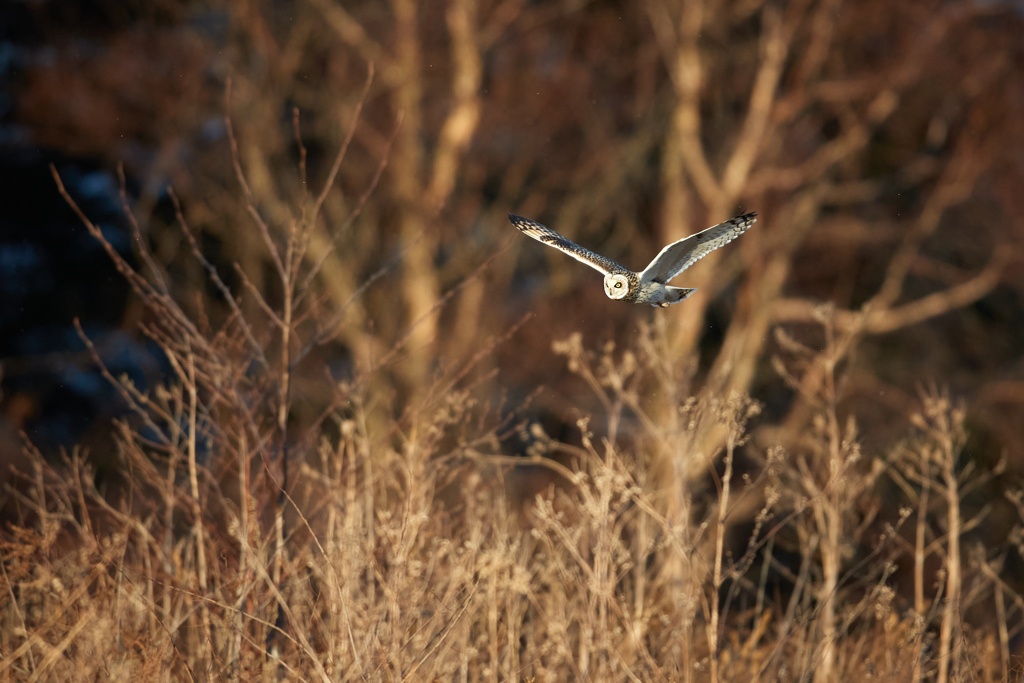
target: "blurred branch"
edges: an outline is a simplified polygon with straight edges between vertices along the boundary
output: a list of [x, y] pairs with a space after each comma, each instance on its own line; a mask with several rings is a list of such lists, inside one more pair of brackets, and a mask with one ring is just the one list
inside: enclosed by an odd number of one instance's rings
[[482, 51], [486, 51], [497, 41], [512, 22], [520, 15], [526, 0], [501, 0], [481, 27], [479, 34], [478, 43]]
[[366, 202], [377, 187], [380, 179], [387, 165], [392, 145], [402, 124], [402, 114], [400, 113], [393, 133], [386, 143], [384, 151], [371, 182], [360, 196], [343, 224], [332, 232], [325, 229], [321, 231], [317, 229], [316, 220], [320, 207], [326, 199], [328, 192], [356, 128], [372, 75], [372, 66], [366, 86], [359, 102], [351, 130], [339, 152], [329, 180], [325, 185], [317, 204], [317, 209], [311, 219], [309, 227], [309, 238], [313, 253], [320, 254], [297, 290], [297, 302], [301, 301], [311, 284], [323, 267], [326, 260], [335, 254], [338, 241], [361, 214]]
[[309, 222], [310, 226], [314, 225], [319, 217], [319, 213], [333, 185], [360, 122], [360, 117], [374, 78], [374, 62], [369, 62], [367, 66], [367, 74], [364, 86], [355, 108], [350, 129], [336, 156], [321, 192], [317, 198]]
[[818, 5], [811, 20], [810, 27], [811, 38], [808, 47], [804, 50], [802, 58], [796, 66], [795, 73], [795, 81], [797, 89], [802, 89], [816, 78], [819, 74], [832, 45], [836, 23], [836, 15], [844, 0], [822, 0]]
[[142, 234], [138, 221], [128, 202], [127, 185], [123, 163], [118, 163], [117, 170], [119, 185], [119, 196], [121, 201], [122, 213], [128, 220], [137, 249], [143, 260], [150, 270], [154, 284], [165, 296], [169, 296], [169, 289], [162, 270], [156, 263], [153, 258], [145, 238]]
[[674, 129], [679, 141], [679, 148], [687, 170], [706, 206], [718, 206], [720, 187], [706, 157], [701, 140], [700, 98], [703, 74], [701, 56], [698, 43], [704, 20], [704, 8], [702, 0], [684, 0], [678, 30], [678, 41], [669, 70], [674, 74], [673, 81], [679, 100], [674, 119]]
[[918, 251], [926, 238], [935, 231], [944, 212], [969, 197], [979, 176], [990, 162], [990, 155], [984, 153], [971, 142], [962, 140], [955, 153], [945, 167], [936, 188], [929, 196], [914, 226], [907, 234], [890, 263], [884, 282], [870, 302], [870, 306], [885, 309], [892, 305], [900, 295], [904, 281], [918, 255]]
[[231, 87], [233, 83], [229, 77], [226, 84], [224, 99], [224, 120], [229, 139], [232, 161], [236, 176], [245, 196], [247, 211], [257, 225], [266, 247], [277, 269], [279, 276], [283, 281], [287, 279], [285, 266], [271, 235], [269, 228], [255, 207], [255, 201], [251, 190], [241, 167], [237, 141], [234, 132], [230, 114]]
[[344, 43], [354, 48], [367, 63], [380, 63], [385, 80], [392, 84], [395, 75], [391, 70], [391, 63], [378, 43], [369, 36], [361, 24], [347, 11], [342, 7], [341, 3], [330, 0], [307, 0], [308, 3], [316, 9]]
[[[863, 313], [840, 310], [835, 311], [835, 323], [838, 329], [845, 331], [854, 329], [863, 315], [863, 331], [873, 334], [884, 334], [943, 314], [970, 304], [989, 294], [998, 284], [1008, 257], [1003, 251], [996, 253], [987, 267], [969, 281], [923, 297], [913, 302], [896, 307], [879, 310], [866, 305]], [[801, 299], [780, 299], [773, 305], [772, 314], [773, 322], [809, 322], [815, 319], [814, 312], [821, 304]]]
[[62, 180], [55, 167], [51, 163], [50, 168], [51, 174], [57, 184], [58, 192], [89, 232], [101, 245], [119, 272], [128, 282], [137, 295], [156, 312], [162, 315], [162, 322], [171, 326], [184, 336], [200, 335], [194, 324], [175, 302], [168, 292], [159, 291], [147, 280], [133, 269], [131, 265], [123, 258], [104, 235], [101, 229], [90, 220], [66, 190]]
[[446, 16], [451, 41], [452, 67], [453, 71], [451, 85], [453, 105], [441, 129], [430, 182], [426, 190], [425, 203], [429, 210], [439, 210], [447, 200], [453, 187], [460, 156], [469, 145], [476, 130], [480, 114], [479, 92], [481, 83], [482, 67], [476, 32], [476, 0], [450, 0]]
[[[772, 7], [766, 7], [762, 16], [766, 25], [762, 61], [751, 92], [747, 115], [740, 133], [738, 141], [722, 175], [721, 190], [724, 196], [718, 200], [723, 204], [731, 204], [741, 191], [753, 166], [766, 131], [782, 71], [795, 29], [808, 0], [802, 0], [791, 5], [787, 12], [787, 20], [785, 24]], [[717, 202], [708, 204], [716, 207]]]
[[[232, 311], [245, 334], [251, 348], [256, 357], [264, 368], [270, 367], [261, 345], [256, 339], [251, 327], [244, 317], [234, 296], [220, 277], [214, 265], [207, 259], [186, 221], [177, 196], [171, 187], [167, 189], [175, 210], [175, 215], [182, 233], [186, 239], [195, 258], [202, 265]], [[256, 288], [252, 288], [257, 300], [264, 309], [269, 311], [269, 307]], [[270, 311], [271, 319], [276, 320], [276, 316]], [[244, 281], [248, 283], [248, 277]]]
[[833, 166], [864, 147], [869, 139], [868, 129], [858, 125], [849, 129], [840, 137], [823, 145], [809, 158], [794, 167], [787, 168], [767, 167], [753, 174], [746, 189], [750, 194], [759, 195], [771, 191], [794, 191], [820, 177]]

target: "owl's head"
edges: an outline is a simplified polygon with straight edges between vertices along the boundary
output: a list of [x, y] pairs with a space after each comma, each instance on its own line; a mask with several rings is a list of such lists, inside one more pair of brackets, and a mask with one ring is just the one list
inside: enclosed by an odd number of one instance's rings
[[604, 287], [606, 294], [609, 298], [614, 300], [623, 299], [629, 292], [630, 287], [629, 282], [626, 276], [620, 273], [612, 273], [605, 276], [604, 281]]

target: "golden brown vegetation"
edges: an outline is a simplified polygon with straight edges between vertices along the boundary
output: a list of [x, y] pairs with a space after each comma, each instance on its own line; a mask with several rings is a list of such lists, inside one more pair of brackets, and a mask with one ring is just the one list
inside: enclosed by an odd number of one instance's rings
[[[92, 63], [70, 70], [65, 53], [31, 71], [20, 100], [36, 137], [57, 148], [127, 157], [121, 195], [135, 254], [120, 253], [53, 172], [59, 190], [132, 287], [131, 318], [166, 357], [172, 373], [161, 385], [142, 387], [102, 369], [127, 406], [104, 456], [119, 472], [96, 477], [95, 451], [42, 454], [29, 442], [5, 501], [10, 514], [0, 534], [0, 677], [22, 680], [743, 680], [1014, 681], [1022, 672], [1024, 406], [1017, 316], [1024, 291], [1021, 210], [1024, 22], [1000, 3], [650, 0], [636, 4], [454, 0], [347, 3], [309, 0], [259, 10], [249, 3], [213, 3], [229, 19], [224, 35], [186, 29], [213, 17], [163, 5]], [[518, 237], [503, 221], [512, 208], [634, 266], [663, 244], [733, 214], [740, 205], [763, 215], [755, 229], [686, 274], [699, 295], [666, 312], [610, 304], [590, 274]], [[156, 157], [141, 163], [115, 141], [122, 134], [152, 142]], [[531, 297], [528, 286], [546, 258], [551, 274]], [[74, 92], [81, 107], [53, 107]]]

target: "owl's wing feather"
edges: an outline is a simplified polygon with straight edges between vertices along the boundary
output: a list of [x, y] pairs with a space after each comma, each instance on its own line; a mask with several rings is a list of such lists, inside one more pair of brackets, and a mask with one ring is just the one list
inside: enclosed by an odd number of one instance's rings
[[716, 249], [725, 245], [749, 229], [756, 220], [756, 211], [738, 216], [729, 220], [666, 246], [640, 274], [641, 281], [666, 284], [694, 263]]
[[541, 224], [514, 214], [509, 213], [509, 219], [513, 225], [525, 234], [545, 244], [556, 248], [576, 259], [600, 271], [606, 275], [613, 272], [620, 272], [628, 270], [611, 260], [592, 252], [578, 245], [560, 234]]

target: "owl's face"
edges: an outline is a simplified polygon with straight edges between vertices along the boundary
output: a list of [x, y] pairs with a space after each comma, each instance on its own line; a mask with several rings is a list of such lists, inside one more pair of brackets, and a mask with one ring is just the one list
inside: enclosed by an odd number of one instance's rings
[[625, 275], [613, 273], [605, 276], [604, 281], [604, 288], [607, 296], [611, 299], [616, 300], [624, 298], [629, 293], [629, 282]]

